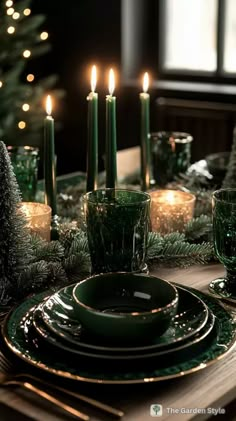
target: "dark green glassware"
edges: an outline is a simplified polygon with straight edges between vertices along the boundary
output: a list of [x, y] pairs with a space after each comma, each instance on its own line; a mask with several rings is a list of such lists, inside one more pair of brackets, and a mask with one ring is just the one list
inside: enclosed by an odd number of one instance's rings
[[159, 131], [161, 132], [151, 133], [150, 137], [151, 145], [151, 162], [152, 184], [163, 187], [169, 182], [173, 181], [175, 177], [181, 173], [185, 173], [190, 165], [191, 155], [191, 145], [193, 138], [190, 134], [181, 132], [171, 132]]
[[100, 189], [85, 194], [83, 198], [84, 208], [84, 214], [86, 223], [89, 247], [91, 257], [92, 273], [94, 274], [123, 271], [128, 272], [141, 272], [145, 267], [145, 259], [150, 217], [150, 197], [146, 192], [109, 189]]
[[213, 192], [213, 234], [215, 251], [219, 260], [224, 266], [226, 270], [226, 276], [215, 280], [210, 283], [209, 289], [212, 293], [225, 298], [236, 300], [236, 189], [221, 189]]
[[21, 193], [23, 201], [34, 201], [35, 199], [37, 189], [38, 173], [39, 149], [34, 147], [26, 146], [7, 146], [13, 168]]

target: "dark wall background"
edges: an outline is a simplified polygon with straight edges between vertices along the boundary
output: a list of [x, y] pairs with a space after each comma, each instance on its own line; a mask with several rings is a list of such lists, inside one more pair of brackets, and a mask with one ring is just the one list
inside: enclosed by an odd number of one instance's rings
[[[71, 0], [67, 3], [63, 0], [52, 0], [48, 1], [34, 0], [32, 4], [33, 12], [46, 14], [47, 20], [44, 29], [49, 32], [52, 49], [49, 54], [30, 64], [37, 76], [42, 77], [56, 72], [59, 77], [58, 87], [65, 89], [66, 97], [58, 102], [52, 115], [62, 124], [55, 137], [58, 168], [58, 174], [86, 170], [87, 118], [87, 104], [86, 97], [90, 90], [90, 72], [92, 64], [96, 64], [99, 71], [97, 89], [99, 96], [99, 170], [104, 169], [103, 160], [105, 145], [105, 98], [108, 91], [108, 72], [110, 67], [114, 67], [117, 76], [115, 94], [117, 98], [117, 142], [118, 150], [140, 144], [139, 133], [140, 116], [139, 93], [142, 89], [141, 75], [148, 69], [152, 78], [149, 91], [151, 98], [151, 130], [189, 131], [194, 137], [192, 152], [192, 161], [203, 158], [209, 153], [231, 149], [233, 128], [236, 121], [236, 86], [232, 86], [232, 92], [212, 84], [201, 92], [196, 79], [188, 77], [192, 88], [186, 90], [183, 85], [173, 89], [167, 84], [172, 75], [164, 75], [158, 71], [160, 67], [158, 51], [158, 36], [161, 40], [165, 35], [158, 23], [159, 0], [126, 0], [126, 5], [131, 7], [131, 20], [134, 26], [131, 30], [130, 59], [134, 74], [124, 77], [125, 64], [122, 60], [121, 8], [122, 0]], [[178, 74], [175, 81], [180, 82], [184, 75]], [[234, 78], [230, 84], [236, 85]], [[163, 85], [161, 78], [166, 80]]]
[[[60, 0], [52, 0], [48, 1], [34, 0], [32, 4], [33, 12], [42, 13], [48, 17], [44, 28], [49, 32], [52, 49], [50, 53], [35, 62], [31, 63], [37, 76], [42, 77], [55, 72], [59, 75], [58, 86], [66, 91], [66, 97], [55, 105], [54, 115], [55, 119], [61, 122], [61, 128], [56, 133], [56, 152], [58, 156], [58, 174], [65, 173], [72, 171], [85, 170], [86, 166], [87, 118], [87, 104], [86, 97], [90, 90], [90, 73], [91, 65], [95, 63], [99, 71], [97, 90], [99, 97], [99, 164], [102, 169], [103, 163], [102, 157], [104, 152], [105, 97], [108, 92], [107, 72], [112, 65], [120, 74], [121, 49], [120, 22], [120, 10], [121, 4], [120, 0], [113, 1], [107, 0], [98, 1], [90, 0], [71, 0], [67, 2]], [[117, 98], [117, 119], [118, 131], [121, 124], [120, 118], [120, 98], [119, 80], [117, 86], [115, 94]], [[125, 146], [119, 136], [120, 148]]]

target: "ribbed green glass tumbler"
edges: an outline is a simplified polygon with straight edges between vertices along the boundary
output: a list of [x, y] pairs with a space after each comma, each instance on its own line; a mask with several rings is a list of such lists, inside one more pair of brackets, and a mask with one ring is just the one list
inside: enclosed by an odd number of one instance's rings
[[185, 173], [190, 165], [191, 155], [191, 145], [193, 138], [190, 134], [181, 132], [169, 132], [162, 131], [150, 134], [151, 150], [151, 159], [152, 183], [160, 187], [164, 187], [167, 183], [172, 181], [181, 173]]
[[22, 196], [22, 201], [34, 201], [37, 189], [38, 175], [39, 149], [34, 147], [26, 146], [7, 146], [13, 168]]
[[100, 189], [85, 194], [83, 198], [84, 208], [90, 254], [93, 274], [124, 271], [127, 272], [140, 272], [144, 270], [150, 217], [150, 197], [147, 193], [139, 191], [133, 191], [117, 189]]
[[226, 274], [225, 277], [219, 278], [210, 283], [209, 290], [216, 295], [227, 299], [236, 300], [236, 189], [221, 189], [213, 192], [213, 234], [215, 251], [219, 260], [224, 266], [226, 270]]

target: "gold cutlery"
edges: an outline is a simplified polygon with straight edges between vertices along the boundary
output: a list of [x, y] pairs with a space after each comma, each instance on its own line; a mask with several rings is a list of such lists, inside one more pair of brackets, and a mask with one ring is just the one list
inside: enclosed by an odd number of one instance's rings
[[14, 385], [22, 387], [30, 391], [48, 401], [56, 406], [81, 420], [85, 421], [89, 421], [89, 416], [60, 401], [53, 396], [35, 386], [28, 382], [23, 380], [17, 379], [7, 374], [0, 371], [0, 386], [9, 386]]
[[20, 379], [27, 379], [36, 382], [41, 385], [45, 387], [45, 386], [53, 390], [58, 391], [66, 395], [80, 400], [96, 408], [97, 408], [106, 413], [113, 416], [113, 417], [122, 418], [124, 414], [124, 412], [109, 405], [95, 399], [76, 392], [71, 391], [57, 385], [55, 385], [42, 379], [27, 373], [14, 373], [14, 368], [11, 362], [0, 352], [0, 371], [7, 373], [7, 376], [14, 381]]

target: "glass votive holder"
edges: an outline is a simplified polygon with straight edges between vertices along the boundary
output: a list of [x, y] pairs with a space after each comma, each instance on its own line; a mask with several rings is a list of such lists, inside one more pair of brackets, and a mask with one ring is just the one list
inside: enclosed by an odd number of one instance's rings
[[185, 173], [190, 165], [191, 155], [191, 145], [193, 138], [190, 134], [181, 132], [169, 132], [162, 131], [150, 134], [151, 150], [151, 162], [152, 184], [162, 187], [166, 185], [169, 182], [173, 181], [175, 176], [179, 175], [181, 173]]
[[141, 272], [145, 270], [145, 263], [147, 240], [150, 222], [150, 196], [146, 192], [116, 189], [100, 189], [88, 193], [83, 196], [84, 212], [86, 226], [93, 274], [109, 272]]
[[160, 233], [161, 234], [165, 234], [170, 233], [176, 231], [183, 232], [186, 224], [193, 218], [195, 202], [195, 196], [190, 193], [174, 190], [156, 190], [150, 192], [151, 200], [151, 222], [152, 230]]
[[41, 203], [31, 202], [21, 202], [19, 208], [26, 218], [27, 222], [27, 226], [32, 234], [36, 234], [46, 241], [50, 241], [51, 232], [50, 234], [51, 226], [51, 208], [47, 205]]
[[37, 189], [38, 173], [39, 149], [34, 147], [26, 146], [7, 146], [13, 168], [21, 193], [23, 201], [34, 201], [35, 199]]

